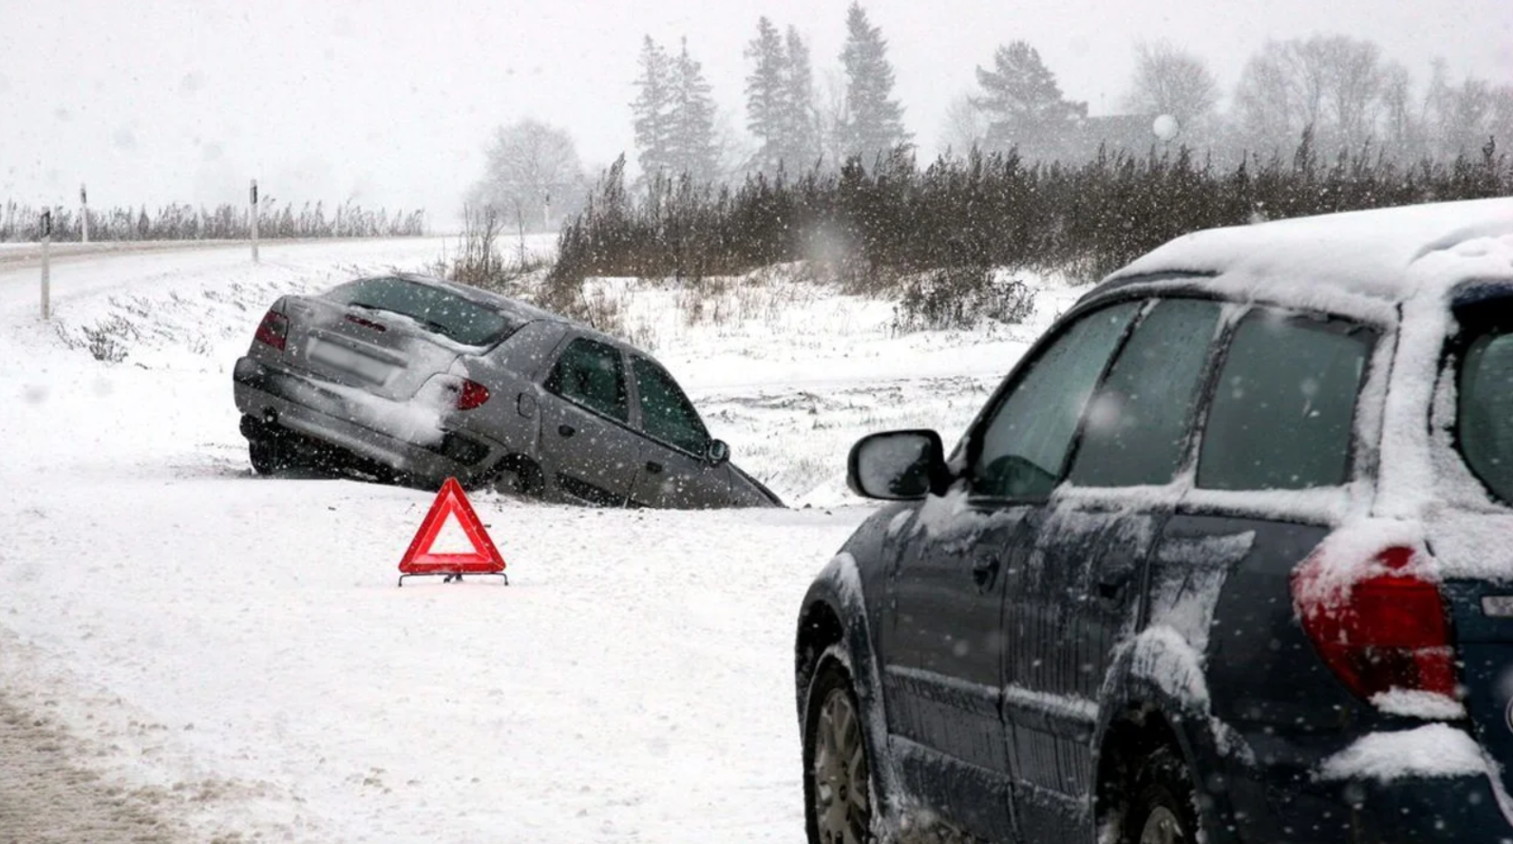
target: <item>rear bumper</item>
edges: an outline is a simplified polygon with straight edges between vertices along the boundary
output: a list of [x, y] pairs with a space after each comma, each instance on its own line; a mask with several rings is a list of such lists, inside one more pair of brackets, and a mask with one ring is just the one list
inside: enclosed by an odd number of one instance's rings
[[1501, 806], [1502, 797], [1486, 774], [1455, 776], [1408, 776], [1385, 783], [1372, 779], [1322, 781], [1314, 774], [1329, 751], [1274, 736], [1246, 735], [1246, 740], [1255, 758], [1248, 763], [1230, 756], [1206, 769], [1229, 771], [1229, 777], [1211, 778], [1204, 790], [1212, 808], [1220, 808], [1211, 841], [1259, 842], [1482, 842], [1513, 841], [1513, 827]]
[[464, 483], [478, 482], [489, 474], [502, 448], [473, 434], [445, 431], [432, 443], [420, 444], [353, 421], [354, 414], [343, 411], [344, 397], [313, 379], [267, 366], [244, 356], [238, 360], [232, 373], [236, 408], [256, 422], [244, 424], [243, 434], [250, 437], [290, 432], [370, 461], [426, 485], [437, 485], [447, 477], [456, 477]]

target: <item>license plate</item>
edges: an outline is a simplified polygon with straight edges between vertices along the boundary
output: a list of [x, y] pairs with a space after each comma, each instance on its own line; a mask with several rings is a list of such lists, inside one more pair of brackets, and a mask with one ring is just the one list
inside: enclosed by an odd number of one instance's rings
[[349, 373], [375, 384], [382, 384], [387, 378], [392, 369], [390, 364], [372, 357], [336, 344], [312, 339], [307, 352], [310, 359]]

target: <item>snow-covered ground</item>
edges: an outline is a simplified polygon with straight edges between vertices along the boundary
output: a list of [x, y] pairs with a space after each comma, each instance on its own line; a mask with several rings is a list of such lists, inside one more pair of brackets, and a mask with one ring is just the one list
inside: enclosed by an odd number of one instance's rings
[[773, 273], [735, 282], [696, 320], [677, 307], [679, 289], [605, 282], [626, 307], [626, 327], [683, 382], [739, 464], [770, 484], [795, 510], [696, 513], [592, 510], [538, 505], [484, 494], [473, 501], [508, 563], [511, 583], [417, 581], [395, 589], [396, 565], [431, 500], [427, 493], [344, 480], [252, 477], [231, 399], [230, 371], [266, 305], [280, 293], [320, 288], [370, 269], [426, 267], [457, 243], [438, 239], [264, 245], [259, 266], [239, 247], [73, 259], [53, 267], [53, 324], [38, 320], [35, 268], [0, 273], [0, 695], [0, 741], [28, 741], [43, 761], [0, 775], [0, 793], [58, 761], [52, 788], [74, 799], [42, 800], [22, 838], [86, 840], [116, 837], [102, 829], [197, 840], [402, 841], [801, 841], [802, 813], [791, 662], [794, 613], [808, 581], [870, 509], [843, 491], [844, 452], [858, 435], [878, 428], [929, 425], [953, 439], [1031, 338], [1079, 292], [1048, 286], [1031, 325], [993, 332], [892, 335], [890, 304], [813, 292]]

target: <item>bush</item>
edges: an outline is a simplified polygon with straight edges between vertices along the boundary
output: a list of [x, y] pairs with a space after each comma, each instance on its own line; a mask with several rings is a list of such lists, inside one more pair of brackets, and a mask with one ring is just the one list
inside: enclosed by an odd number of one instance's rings
[[983, 319], [1006, 324], [1018, 324], [1026, 320], [1034, 311], [1034, 296], [1029, 287], [1018, 280], [997, 280], [990, 268], [966, 266], [931, 271], [914, 276], [905, 282], [901, 297], [895, 306], [892, 327], [896, 334], [923, 330], [970, 329], [977, 327]]
[[801, 260], [823, 265], [852, 290], [890, 288], [896, 277], [946, 267], [1070, 270], [1091, 280], [1174, 237], [1201, 228], [1243, 224], [1255, 220], [1434, 201], [1513, 194], [1513, 165], [1489, 143], [1480, 156], [1405, 164], [1363, 151], [1320, 165], [1306, 137], [1293, 159], [1248, 157], [1226, 171], [1182, 148], [1172, 153], [1103, 152], [1085, 165], [1024, 164], [1015, 152], [985, 154], [974, 150], [966, 159], [941, 158], [922, 170], [904, 153], [877, 158], [869, 168], [854, 158], [833, 173], [818, 168], [797, 176], [755, 174], [733, 188], [698, 185], [687, 179], [654, 178], [633, 200], [625, 185], [623, 159], [607, 170], [592, 191], [584, 211], [566, 224], [559, 237], [558, 261], [548, 280], [558, 298], [570, 302], [587, 276], [692, 277], [740, 275], [762, 266]]

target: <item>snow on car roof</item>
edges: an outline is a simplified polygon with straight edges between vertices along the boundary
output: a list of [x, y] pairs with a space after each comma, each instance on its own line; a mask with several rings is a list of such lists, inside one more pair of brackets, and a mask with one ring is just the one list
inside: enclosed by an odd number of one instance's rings
[[1319, 299], [1364, 298], [1390, 303], [1401, 302], [1430, 287], [1439, 292], [1468, 278], [1513, 277], [1513, 198], [1495, 198], [1330, 214], [1198, 231], [1172, 240], [1111, 275], [1097, 290], [1121, 287], [1153, 275], [1205, 276], [1200, 280], [1189, 277], [1184, 281], [1234, 298], [1326, 303]]

